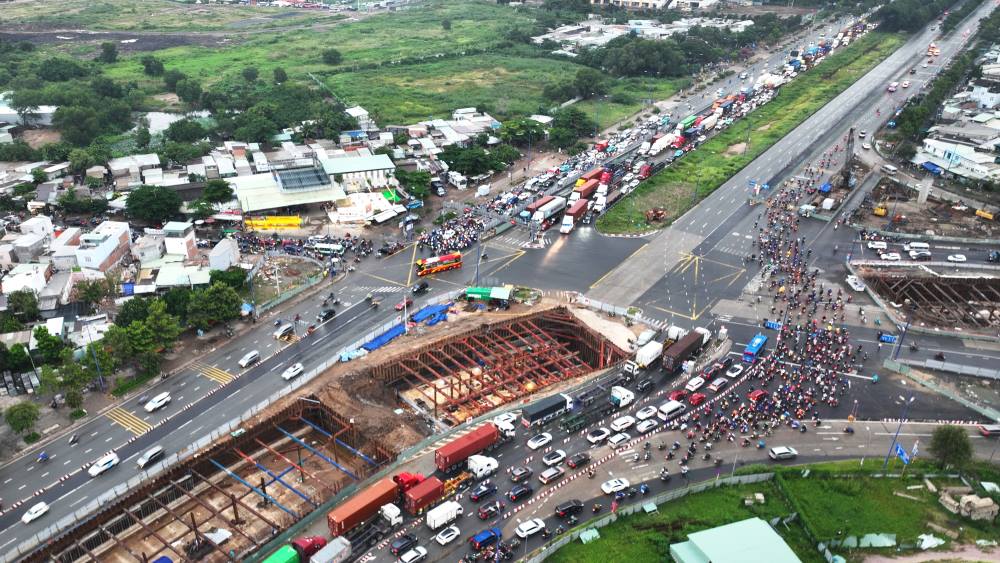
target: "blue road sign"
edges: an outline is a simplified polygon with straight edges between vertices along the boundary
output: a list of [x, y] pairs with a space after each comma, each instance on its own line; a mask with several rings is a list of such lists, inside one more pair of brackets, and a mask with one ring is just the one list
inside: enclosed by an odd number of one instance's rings
[[895, 448], [895, 454], [905, 465], [909, 465], [910, 460], [909, 454], [905, 450], [900, 443], [897, 442]]

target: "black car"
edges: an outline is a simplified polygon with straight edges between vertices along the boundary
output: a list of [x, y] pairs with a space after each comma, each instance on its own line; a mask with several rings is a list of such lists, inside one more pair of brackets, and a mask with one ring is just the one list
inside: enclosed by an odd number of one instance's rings
[[478, 517], [482, 520], [487, 520], [499, 515], [501, 511], [506, 506], [498, 500], [482, 505], [478, 510]]
[[654, 386], [654, 380], [651, 378], [644, 378], [638, 382], [636, 386], [636, 390], [642, 393], [650, 392]]
[[729, 356], [728, 356], [719, 362], [723, 366], [721, 371], [724, 371], [728, 369], [733, 363], [733, 358]]
[[474, 488], [470, 493], [470, 499], [474, 502], [478, 502], [483, 499], [496, 493], [497, 489], [496, 485], [489, 481], [485, 481]]
[[555, 514], [561, 518], [576, 514], [582, 511], [584, 505], [582, 501], [576, 499], [572, 499], [559, 505], [555, 509]]
[[333, 318], [336, 314], [336, 311], [332, 309], [324, 309], [318, 314], [316, 318], [318, 322], [323, 322]]
[[410, 534], [406, 534], [392, 541], [390, 549], [394, 555], [398, 555], [407, 551], [417, 544], [417, 538]]
[[512, 482], [516, 483], [524, 481], [531, 477], [532, 473], [532, 468], [525, 466], [520, 466], [513, 469], [510, 474], [510, 478]]
[[507, 497], [513, 502], [517, 502], [525, 499], [531, 496], [533, 493], [532, 487], [526, 484], [519, 484], [509, 491]]
[[422, 281], [412, 287], [412, 293], [416, 295], [422, 294], [429, 291], [429, 283], [426, 281]]
[[567, 461], [567, 465], [571, 468], [575, 469], [583, 466], [587, 464], [591, 459], [590, 455], [585, 452], [580, 452], [570, 457]]

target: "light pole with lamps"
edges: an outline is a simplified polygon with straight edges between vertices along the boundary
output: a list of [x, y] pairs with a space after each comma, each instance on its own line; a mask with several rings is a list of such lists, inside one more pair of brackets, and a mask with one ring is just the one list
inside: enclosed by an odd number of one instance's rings
[[899, 398], [903, 403], [903, 407], [902, 416], [900, 420], [885, 459], [883, 466], [883, 472], [886, 468], [890, 458], [893, 453], [896, 446], [903, 422], [906, 418], [910, 406], [916, 398], [912, 396], [908, 399], [904, 399], [901, 395]]

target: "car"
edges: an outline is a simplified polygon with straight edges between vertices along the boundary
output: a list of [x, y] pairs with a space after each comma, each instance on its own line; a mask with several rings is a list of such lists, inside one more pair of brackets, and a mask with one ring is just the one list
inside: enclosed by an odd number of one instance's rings
[[511, 412], [507, 412], [495, 416], [493, 420], [496, 425], [501, 427], [506, 426], [512, 426], [516, 424], [518, 417], [517, 415]]
[[744, 366], [740, 364], [737, 364], [732, 366], [726, 371], [725, 375], [731, 379], [739, 377], [744, 371]]
[[567, 466], [573, 469], [581, 467], [589, 463], [591, 459], [590, 455], [585, 452], [580, 452], [570, 457], [567, 461]]
[[507, 493], [507, 496], [510, 501], [515, 502], [526, 499], [533, 494], [533, 488], [527, 484], [523, 483], [517, 485]]
[[708, 390], [716, 393], [720, 391], [724, 387], [725, 387], [728, 382], [728, 380], [724, 378], [717, 378], [708, 386]]
[[336, 313], [335, 309], [324, 309], [318, 314], [316, 318], [317, 322], [324, 322], [335, 317]]
[[412, 298], [408, 297], [404, 297], [400, 302], [395, 305], [395, 310], [401, 311], [405, 308], [412, 306], [414, 302]]
[[564, 461], [566, 457], [566, 451], [559, 449], [547, 453], [543, 456], [542, 460], [543, 464], [549, 467], [553, 466], [558, 465]]
[[880, 255], [880, 259], [888, 261], [901, 261], [901, 254], [894, 252], [889, 253], [884, 253]]
[[688, 391], [683, 389], [678, 389], [680, 390], [675, 390], [670, 393], [668, 397], [670, 401], [681, 401], [685, 399], [688, 395]]
[[648, 406], [643, 408], [636, 412], [636, 417], [639, 421], [643, 421], [650, 418], [655, 417], [657, 410], [656, 406]]
[[739, 79], [744, 80], [742, 79], [747, 79], [749, 75], [747, 72], [743, 72], [739, 74]]
[[511, 481], [515, 483], [523, 481], [527, 479], [531, 476], [533, 472], [531, 468], [527, 466], [518, 466], [511, 470], [510, 477]]
[[713, 364], [703, 368], [700, 374], [700, 377], [707, 381], [712, 379], [715, 374], [718, 370], [718, 364]]
[[415, 295], [419, 295], [425, 293], [430, 290], [429, 283], [426, 281], [421, 281], [412, 288], [411, 292]]
[[424, 560], [427, 556], [427, 549], [421, 546], [416, 546], [401, 555], [398, 559], [399, 563], [416, 563]]
[[88, 469], [88, 474], [92, 477], [96, 477], [117, 465], [120, 460], [118, 456], [115, 452], [110, 452], [92, 463]]
[[656, 419], [650, 419], [640, 422], [636, 427], [636, 431], [641, 434], [644, 434], [653, 430], [659, 425], [659, 421]]
[[498, 528], [490, 528], [480, 532], [474, 536], [470, 537], [468, 540], [474, 552], [480, 552], [485, 548], [498, 542], [501, 538], [501, 530]]
[[862, 148], [865, 150], [871, 150], [872, 146], [870, 143], [866, 142], [864, 143], [862, 143]]
[[626, 415], [618, 418], [611, 422], [610, 426], [611, 430], [618, 432], [624, 431], [634, 425], [636, 421], [634, 417]]
[[167, 405], [171, 400], [170, 392], [162, 392], [151, 399], [145, 404], [144, 409], [147, 413], [151, 413]]
[[540, 474], [539, 479], [542, 484], [547, 484], [557, 479], [563, 475], [565, 471], [562, 467], [554, 466], [556, 467], [550, 467], [545, 470]]
[[906, 80], [901, 83], [901, 87], [904, 88], [909, 88], [910, 84], [911, 85], [910, 81]]
[[728, 356], [713, 365], [718, 367], [715, 373], [723, 372], [733, 364], [733, 358]]
[[148, 450], [137, 459], [137, 465], [139, 469], [143, 469], [152, 463], [162, 458], [166, 452], [161, 446], [154, 446]]
[[694, 392], [701, 388], [701, 387], [705, 385], [706, 381], [703, 377], [695, 377], [690, 379], [686, 385], [685, 389], [690, 392]]
[[49, 505], [44, 502], [39, 502], [31, 507], [22, 515], [21, 519], [22, 523], [27, 524], [37, 519], [49, 511]]
[[595, 445], [601, 443], [606, 439], [612, 434], [610, 430], [603, 427], [601, 427], [591, 431], [587, 434], [586, 438], [588, 442]]
[[630, 486], [630, 482], [626, 479], [622, 478], [616, 478], [605, 482], [601, 485], [601, 489], [604, 493], [609, 495], [621, 491], [625, 490]]
[[695, 393], [689, 396], [688, 401], [691, 406], [697, 406], [704, 402], [707, 398], [705, 394], [699, 393]]
[[525, 521], [516, 527], [515, 534], [520, 538], [525, 539], [541, 531], [546, 527], [544, 521], [539, 518], [534, 518]]
[[928, 62], [927, 64], [926, 62], [922, 64], [922, 68], [928, 68]]
[[910, 250], [909, 255], [910, 259], [916, 261], [928, 261], [932, 259], [932, 253], [928, 251], [920, 250]]
[[448, 544], [458, 537], [461, 533], [459, 528], [455, 525], [451, 525], [446, 528], [437, 534], [434, 539], [438, 544], [443, 546]]
[[627, 433], [622, 432], [616, 434], [612, 436], [608, 439], [607, 444], [613, 448], [631, 439], [631, 436]]
[[652, 389], [655, 384], [653, 378], [644, 378], [639, 381], [636, 385], [636, 390], [641, 393], [646, 393]]
[[496, 493], [497, 491], [497, 486], [489, 480], [487, 480], [476, 486], [469, 494], [470, 499], [474, 502], [479, 502], [483, 499]]
[[390, 550], [395, 556], [408, 551], [417, 544], [417, 538], [411, 534], [405, 534], [392, 541], [390, 545]]
[[759, 401], [768, 396], [768, 394], [766, 391], [759, 389], [753, 391], [748, 394], [748, 398], [751, 402], [755, 402]]
[[527, 443], [527, 447], [532, 450], [536, 450], [548, 444], [552, 441], [552, 435], [546, 432], [536, 435], [529, 439]]
[[486, 520], [499, 515], [505, 506], [504, 503], [499, 500], [495, 500], [479, 507], [478, 512], [478, 517], [482, 520]]
[[768, 454], [771, 459], [777, 461], [795, 459], [797, 456], [797, 451], [791, 447], [781, 446], [770, 448], [769, 454]]
[[292, 380], [300, 375], [304, 372], [304, 366], [300, 363], [297, 362], [284, 370], [281, 376], [283, 380], [288, 381]]
[[909, 69], [909, 75], [910, 73], [912, 75], [916, 73], [916, 67]]
[[955, 254], [947, 256], [947, 261], [952, 262], [959, 263], [963, 263], [967, 261], [966, 256], [962, 254]]
[[555, 511], [556, 516], [562, 518], [581, 512], [584, 506], [583, 502], [577, 499], [572, 499], [556, 506]]
[[863, 139], [864, 138], [865, 138], [867, 134], [866, 130], [860, 130], [858, 136]]

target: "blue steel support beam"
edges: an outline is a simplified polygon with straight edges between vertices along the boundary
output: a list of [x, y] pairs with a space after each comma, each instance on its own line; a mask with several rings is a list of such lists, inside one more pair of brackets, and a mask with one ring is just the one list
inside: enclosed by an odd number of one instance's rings
[[[319, 505], [316, 503], [303, 493], [298, 490], [281, 479], [281, 475], [278, 475], [259, 463], [254, 459], [237, 449], [235, 451], [244, 459], [254, 464], [259, 469], [263, 471], [273, 478], [272, 483], [276, 481], [284, 486], [308, 503], [313, 505], [315, 507]], [[291, 468], [284, 470], [283, 474], [289, 470], [293, 468]]]
[[286, 431], [278, 425], [274, 425], [278, 430], [292, 440], [312, 452], [317, 456], [326, 461], [346, 474], [356, 481], [360, 479], [350, 471], [336, 463], [336, 462], [290, 433]]
[[296, 521], [302, 518], [293, 511], [279, 503], [278, 501], [257, 487], [252, 485], [215, 460], [210, 458], [209, 460], [216, 466], [230, 476], [238, 481], [288, 514], [293, 517]]
[[[334, 438], [337, 444], [343, 447], [373, 466], [378, 466], [379, 464], [375, 461], [371, 459], [361, 452], [338, 439]], [[300, 417], [301, 420], [328, 438], [333, 437], [333, 435], [310, 421], [303, 417]]]

